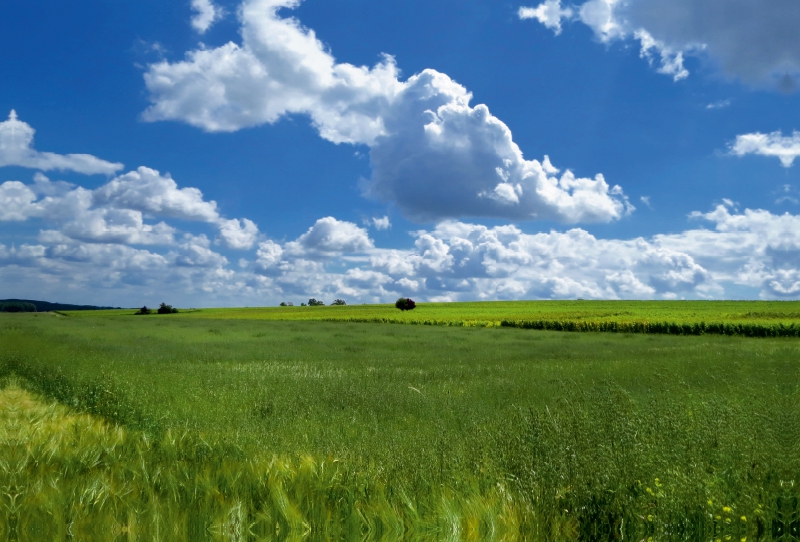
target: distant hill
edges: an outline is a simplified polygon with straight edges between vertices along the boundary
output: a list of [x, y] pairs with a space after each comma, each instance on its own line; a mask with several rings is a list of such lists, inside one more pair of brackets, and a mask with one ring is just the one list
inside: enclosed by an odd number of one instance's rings
[[27, 303], [35, 305], [37, 312], [60, 311], [87, 310], [108, 310], [120, 307], [104, 307], [88, 305], [77, 305], [57, 303], [42, 301], [19, 299], [0, 299], [0, 304], [8, 302], [9, 303]]

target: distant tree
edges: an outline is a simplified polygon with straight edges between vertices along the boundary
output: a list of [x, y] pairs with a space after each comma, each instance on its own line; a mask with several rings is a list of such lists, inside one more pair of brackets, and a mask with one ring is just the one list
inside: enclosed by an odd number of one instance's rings
[[347, 304], [346, 303], [344, 300], [340, 299], [336, 299], [331, 305], [339, 306], [343, 306]]
[[414, 310], [416, 307], [416, 303], [412, 299], [408, 298], [401, 298], [396, 301], [395, 305], [399, 310], [403, 311]]
[[287, 302], [286, 306], [291, 307], [293, 307], [294, 306], [292, 302]]
[[326, 304], [322, 301], [319, 301], [314, 298], [310, 298], [308, 302], [308, 306], [323, 306]]
[[176, 313], [179, 311], [171, 306], [165, 303], [161, 303], [158, 310], [158, 314], [169, 314]]
[[301, 302], [300, 306], [303, 307], [307, 306], [306, 303], [303, 303]]
[[37, 312], [36, 306], [32, 303], [16, 301], [12, 301], [10, 302], [6, 302], [0, 303], [0, 312], [11, 312], [15, 313], [22, 312]]
[[146, 306], [144, 306], [138, 310], [135, 314], [138, 315], [147, 315], [151, 314], [151, 310]]
[[284, 307], [288, 306], [287, 305], [287, 303], [285, 302], [281, 302], [279, 306]]

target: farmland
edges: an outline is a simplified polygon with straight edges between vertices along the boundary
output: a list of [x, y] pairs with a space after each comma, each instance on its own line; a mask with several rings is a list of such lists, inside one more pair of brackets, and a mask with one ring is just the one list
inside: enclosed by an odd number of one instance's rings
[[[61, 533], [98, 529], [110, 538], [153, 539], [169, 530], [169, 539], [381, 538], [388, 539], [495, 539], [639, 537], [710, 539], [764, 535], [791, 514], [800, 472], [800, 391], [800, 343], [796, 339], [634, 334], [563, 333], [462, 323], [534, 320], [530, 307], [501, 304], [422, 305], [411, 314], [380, 306], [205, 310], [160, 316], [131, 316], [132, 312], [0, 315], [0, 362], [7, 388], [0, 397], [0, 444], [6, 463], [0, 475], [6, 501], [0, 529], [22, 539], [39, 529]], [[646, 317], [658, 309], [663, 320], [795, 324], [797, 303], [709, 303], [667, 304], [553, 302], [538, 310], [553, 321]], [[371, 325], [347, 320], [390, 318], [461, 323], [447, 326]]]
[[[566, 331], [604, 331], [690, 335], [714, 334], [754, 336], [800, 336], [800, 302], [728, 301], [578, 301], [483, 302], [461, 303], [424, 303], [414, 311], [400, 312], [392, 305], [370, 305], [315, 307], [287, 307], [184, 310], [183, 317], [205, 319], [225, 319], [359, 322], [364, 323], [397, 323], [465, 327], [517, 327], [531, 329]], [[130, 316], [131, 310], [105, 311], [106, 316]], [[86, 312], [67, 312], [73, 316], [92, 316]]]

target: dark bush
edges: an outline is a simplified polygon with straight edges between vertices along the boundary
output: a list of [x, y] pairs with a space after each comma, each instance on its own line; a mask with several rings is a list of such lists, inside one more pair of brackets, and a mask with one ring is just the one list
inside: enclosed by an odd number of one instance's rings
[[165, 303], [161, 303], [158, 310], [158, 314], [171, 314], [176, 313], [179, 311], [177, 309], [172, 307], [172, 306]]
[[314, 298], [310, 298], [308, 302], [308, 306], [323, 306], [326, 304], [322, 301], [319, 301]]
[[346, 305], [346, 302], [344, 300], [340, 299], [336, 299], [331, 305], [342, 306]]
[[26, 302], [19, 302], [14, 301], [10, 302], [6, 302], [0, 303], [0, 312], [11, 312], [15, 313], [22, 312], [37, 312], [36, 306], [34, 304]]
[[395, 305], [399, 310], [404, 311], [412, 310], [416, 308], [416, 303], [412, 299], [408, 298], [401, 298], [396, 301]]
[[135, 314], [138, 315], [147, 315], [151, 314], [151, 310], [146, 306], [144, 306], [138, 310]]

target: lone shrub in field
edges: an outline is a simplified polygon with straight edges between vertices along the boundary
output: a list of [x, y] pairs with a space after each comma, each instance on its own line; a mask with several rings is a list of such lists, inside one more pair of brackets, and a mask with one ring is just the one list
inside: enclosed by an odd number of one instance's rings
[[408, 298], [404, 298], [400, 297], [395, 303], [395, 307], [401, 310], [401, 311], [405, 311], [412, 310], [416, 308], [416, 303], [412, 299]]
[[146, 306], [144, 306], [138, 310], [135, 314], [138, 315], [147, 315], [151, 314], [151, 310]]
[[335, 301], [331, 303], [331, 305], [338, 306], [342, 306], [346, 305], [346, 302], [344, 300], [340, 299], [336, 299]]
[[322, 301], [319, 301], [314, 298], [310, 298], [308, 302], [308, 306], [323, 306], [326, 304]]
[[177, 313], [178, 309], [172, 307], [172, 306], [165, 303], [161, 303], [159, 308], [158, 310], [158, 314], [168, 314]]

